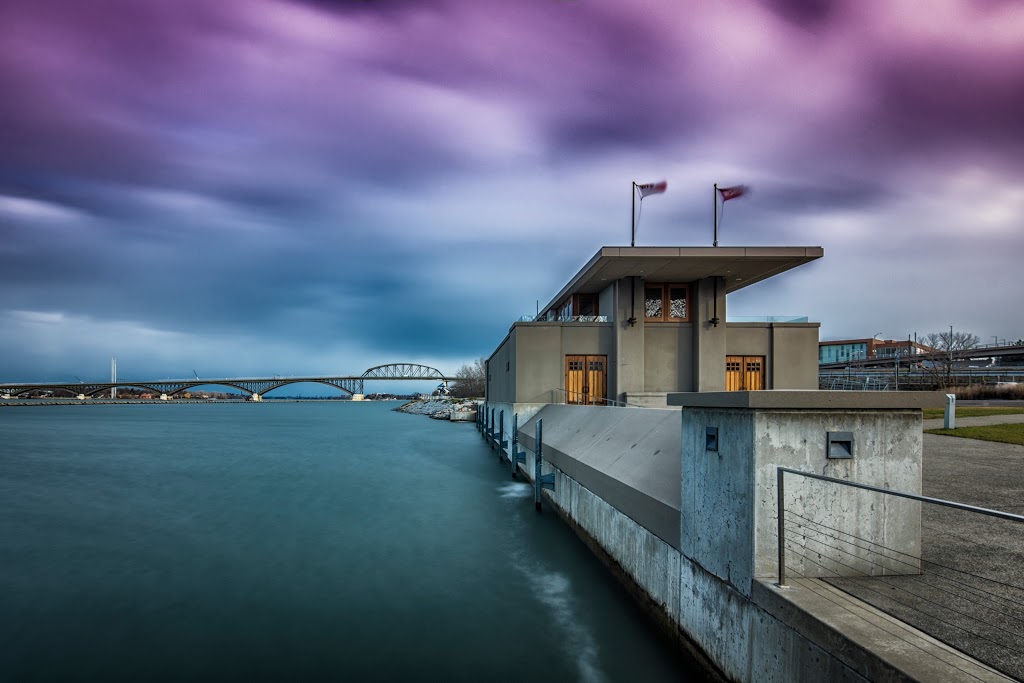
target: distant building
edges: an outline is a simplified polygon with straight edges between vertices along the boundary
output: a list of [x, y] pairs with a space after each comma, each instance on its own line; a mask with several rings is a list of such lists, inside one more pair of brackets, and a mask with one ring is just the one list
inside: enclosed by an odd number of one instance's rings
[[835, 340], [819, 342], [819, 348], [818, 359], [820, 364], [839, 363], [868, 359], [904, 357], [929, 353], [936, 351], [931, 347], [908, 340], [881, 340], [873, 338], [859, 339]]
[[821, 247], [603, 247], [536, 316], [515, 323], [487, 362], [486, 394], [489, 404], [540, 405], [551, 403], [596, 404], [620, 403], [665, 407], [668, 392], [778, 389], [818, 389], [815, 355], [819, 325], [804, 318], [760, 318], [753, 321], [726, 322], [728, 294], [822, 257]]

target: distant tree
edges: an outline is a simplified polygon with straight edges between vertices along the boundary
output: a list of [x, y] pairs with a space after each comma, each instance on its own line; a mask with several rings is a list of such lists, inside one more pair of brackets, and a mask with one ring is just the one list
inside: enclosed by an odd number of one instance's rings
[[456, 373], [456, 381], [451, 390], [451, 395], [458, 398], [484, 397], [486, 385], [486, 361], [482, 357], [471, 363], [462, 365]]
[[938, 383], [942, 386], [947, 387], [952, 385], [952, 374], [955, 360], [954, 356], [960, 352], [976, 348], [980, 345], [980, 339], [978, 335], [968, 332], [935, 332], [924, 336], [923, 343], [942, 353], [942, 357], [932, 358], [931, 367]]

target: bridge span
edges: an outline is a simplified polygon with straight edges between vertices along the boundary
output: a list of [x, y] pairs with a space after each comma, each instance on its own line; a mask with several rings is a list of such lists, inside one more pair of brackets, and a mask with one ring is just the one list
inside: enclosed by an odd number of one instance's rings
[[361, 396], [364, 392], [364, 383], [368, 380], [427, 380], [438, 381], [445, 386], [457, 378], [446, 376], [437, 368], [411, 363], [395, 363], [371, 367], [359, 376], [257, 377], [253, 378], [198, 378], [183, 380], [121, 380], [113, 382], [16, 383], [0, 383], [0, 396], [7, 400], [36, 391], [62, 392], [82, 400], [118, 388], [132, 388], [150, 391], [167, 401], [180, 393], [196, 387], [212, 385], [228, 387], [250, 394], [252, 400], [258, 401], [269, 392], [287, 385], [299, 383], [317, 383], [327, 385], [354, 396]]

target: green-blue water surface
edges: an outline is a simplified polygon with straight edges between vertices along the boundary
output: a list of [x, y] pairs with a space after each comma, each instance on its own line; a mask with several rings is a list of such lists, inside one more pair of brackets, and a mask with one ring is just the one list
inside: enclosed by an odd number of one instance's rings
[[454, 424], [393, 412], [396, 403], [307, 402], [250, 404], [43, 406], [0, 409], [0, 680], [184, 681], [409, 680], [655, 681], [691, 677], [609, 574], [550, 509], [536, 514], [529, 485], [513, 480], [470, 424]]

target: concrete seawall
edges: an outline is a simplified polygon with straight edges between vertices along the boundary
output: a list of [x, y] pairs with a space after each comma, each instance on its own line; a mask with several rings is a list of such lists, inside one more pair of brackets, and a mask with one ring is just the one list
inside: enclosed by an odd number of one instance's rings
[[[722, 425], [726, 458], [742, 450], [741, 434], [768, 433], [770, 443], [745, 454], [745, 462], [688, 456], [682, 433], [697, 434], [700, 420], [716, 411], [665, 410], [548, 405], [529, 409], [530, 420], [519, 419], [519, 442], [528, 453], [522, 473], [533, 479], [535, 422], [543, 420], [543, 474], [554, 473], [554, 490], [543, 492], [548, 501], [674, 637], [719, 679], [740, 681], [899, 680], [961, 680], [966, 669], [982, 680], [1006, 680], [1001, 675], [811, 578], [780, 590], [770, 575], [776, 568], [770, 530], [772, 495], [762, 480], [779, 465], [812, 464], [820, 473], [819, 452], [791, 433], [788, 444], [779, 433], [765, 432], [765, 412], [727, 411], [713, 420]], [[805, 415], [797, 419], [811, 422], [800, 427], [809, 433], [847, 427], [863, 438], [857, 463], [827, 462], [826, 469], [849, 469], [870, 480], [877, 475], [912, 489], [920, 486], [920, 411], [894, 409], [889, 413], [837, 412], [820, 424]], [[897, 507], [886, 513], [902, 543], [919, 543], [919, 522]], [[485, 419], [495, 407], [495, 432], [500, 411], [505, 410], [504, 434], [510, 435], [514, 405], [485, 407]], [[916, 444], [918, 460], [902, 464], [897, 456]], [[880, 429], [910, 440], [873, 439]], [[702, 471], [714, 462], [719, 474]], [[852, 613], [858, 625], [849, 627]]]

